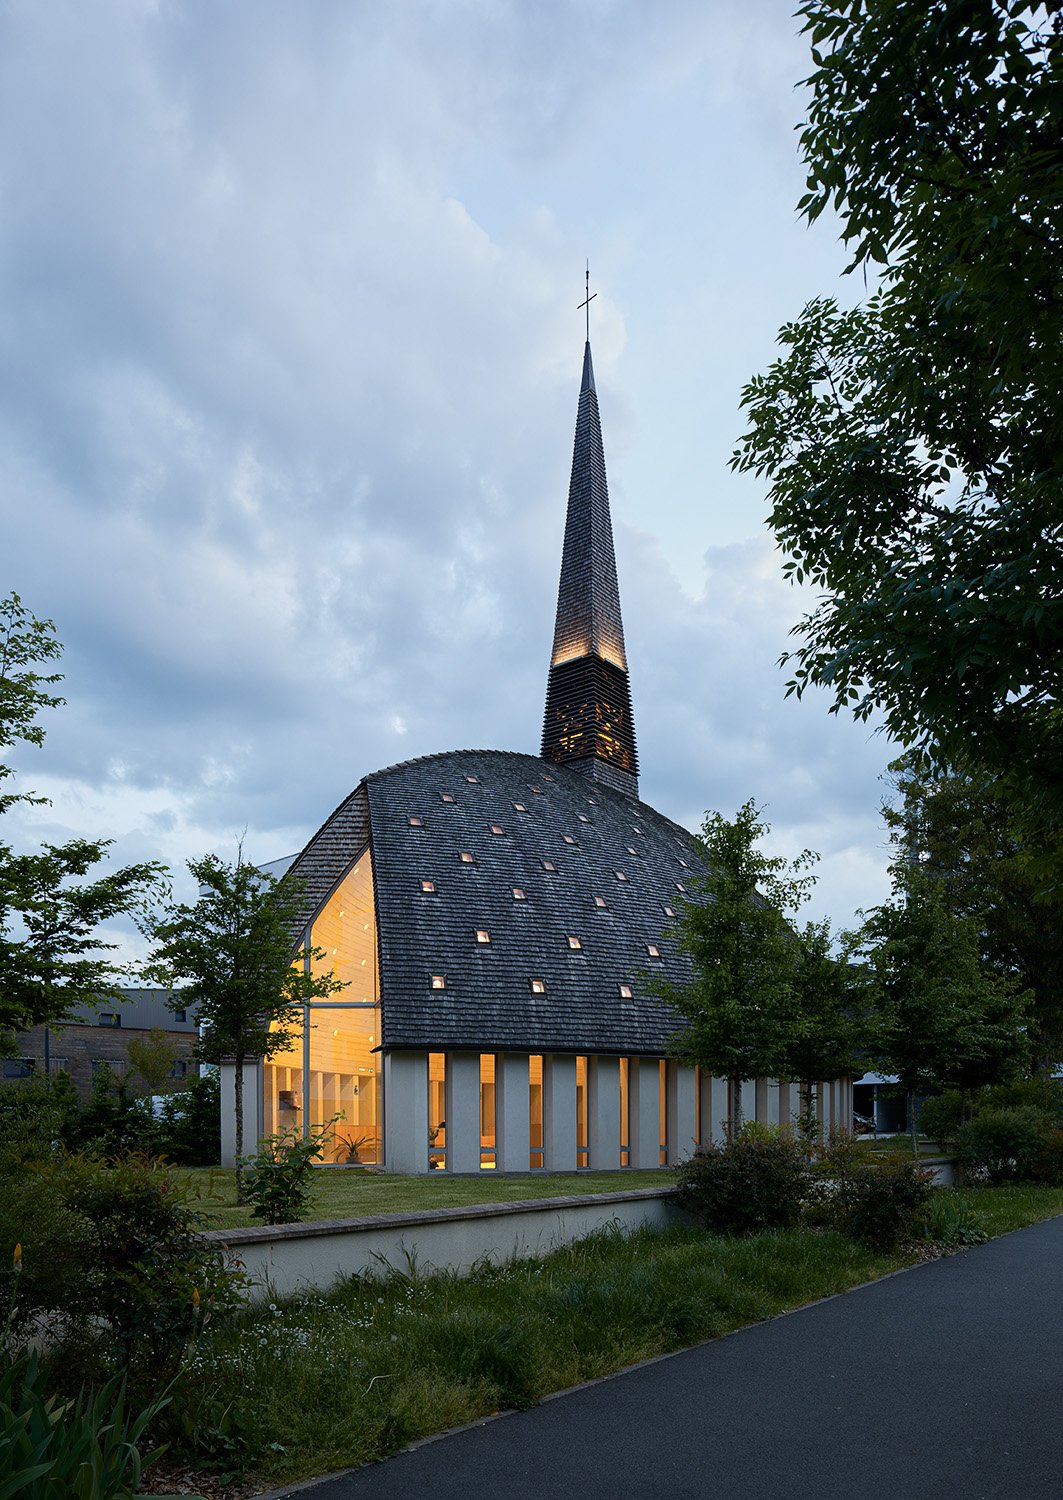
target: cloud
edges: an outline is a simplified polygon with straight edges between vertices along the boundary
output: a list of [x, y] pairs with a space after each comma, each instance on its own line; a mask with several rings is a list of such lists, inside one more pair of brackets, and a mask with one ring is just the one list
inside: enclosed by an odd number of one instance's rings
[[366, 771], [410, 756], [462, 745], [538, 748], [581, 356], [577, 296], [589, 243], [597, 270], [593, 328], [646, 797], [687, 824], [756, 795], [782, 836], [825, 845], [835, 906], [876, 892], [875, 781], [886, 747], [812, 703], [785, 702], [776, 662], [800, 603], [781, 580], [750, 491], [725, 473], [741, 375], [753, 369], [819, 264], [792, 223], [799, 182], [791, 130], [802, 51], [774, 5], [501, 3], [255, 5], [105, 0], [92, 6], [9, 5], [0, 19], [0, 502], [6, 522], [0, 593], [15, 587], [66, 643], [67, 707], [51, 717], [46, 751], [21, 759], [54, 807], [17, 825], [25, 838], [75, 831], [118, 838], [118, 857], [179, 860], [246, 835], [253, 858], [292, 852]]

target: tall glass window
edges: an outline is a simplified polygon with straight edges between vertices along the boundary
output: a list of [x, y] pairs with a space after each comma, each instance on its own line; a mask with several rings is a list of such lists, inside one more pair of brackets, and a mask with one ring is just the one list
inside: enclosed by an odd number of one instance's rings
[[630, 1167], [630, 1144], [629, 1061], [628, 1057], [620, 1057], [619, 1062], [620, 1119], [620, 1167]]
[[667, 1063], [662, 1059], [659, 1063], [659, 1134], [660, 1138], [659, 1155], [659, 1165], [663, 1166], [667, 1165]]
[[543, 1059], [541, 1055], [529, 1055], [529, 1082], [530, 1170], [542, 1169], [544, 1165], [543, 1112]]
[[587, 1056], [576, 1056], [576, 1091], [577, 1167], [587, 1167], [589, 1162], [588, 1141], [588, 1101], [587, 1078]]
[[380, 1060], [380, 1019], [375, 911], [371, 859], [367, 849], [343, 878], [312, 925], [308, 944], [325, 950], [323, 958], [312, 961], [314, 973], [332, 973], [347, 985], [331, 1000], [302, 1008], [300, 1035], [290, 1046], [264, 1064], [264, 1133], [270, 1134], [295, 1126], [302, 1134], [337, 1117], [322, 1160], [335, 1164], [376, 1164], [382, 1160], [382, 1106]]
[[445, 1118], [446, 1102], [446, 1057], [444, 1053], [429, 1053], [429, 1164], [431, 1169], [443, 1169], [446, 1165], [446, 1123]]
[[496, 1165], [496, 1111], [495, 1058], [494, 1054], [480, 1054], [480, 1169], [493, 1169]]

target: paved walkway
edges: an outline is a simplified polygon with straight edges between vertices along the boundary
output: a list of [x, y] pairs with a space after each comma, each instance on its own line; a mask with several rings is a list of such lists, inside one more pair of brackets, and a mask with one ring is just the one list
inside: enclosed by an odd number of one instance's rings
[[1063, 1495], [1063, 1216], [808, 1308], [419, 1447], [381, 1463], [301, 1489], [300, 1500], [611, 1500], [777, 1500], [1052, 1500]]

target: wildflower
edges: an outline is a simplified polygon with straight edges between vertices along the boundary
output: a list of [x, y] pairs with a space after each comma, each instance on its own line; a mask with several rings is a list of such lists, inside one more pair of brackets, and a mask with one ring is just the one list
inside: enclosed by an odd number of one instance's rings
[[20, 1242], [15, 1244], [13, 1255], [13, 1271], [17, 1273], [22, 1271], [23, 1267], [22, 1247]]
[[199, 1312], [201, 1299], [198, 1288], [194, 1287], [192, 1293], [192, 1300], [194, 1309], [197, 1314]]

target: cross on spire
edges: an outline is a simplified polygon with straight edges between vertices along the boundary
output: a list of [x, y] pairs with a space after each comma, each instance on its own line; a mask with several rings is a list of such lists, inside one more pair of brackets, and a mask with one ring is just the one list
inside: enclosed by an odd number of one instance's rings
[[589, 258], [586, 264], [585, 280], [586, 284], [586, 296], [585, 301], [579, 304], [577, 310], [586, 309], [586, 340], [589, 344], [589, 304], [597, 295], [597, 293], [591, 294], [589, 291]]

